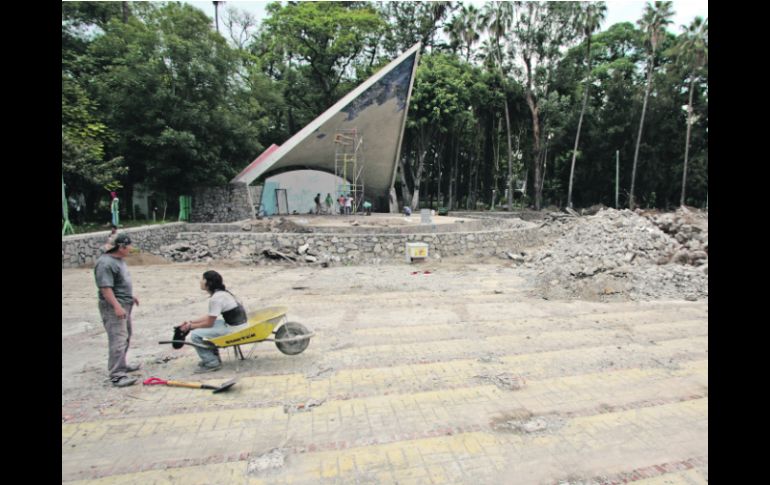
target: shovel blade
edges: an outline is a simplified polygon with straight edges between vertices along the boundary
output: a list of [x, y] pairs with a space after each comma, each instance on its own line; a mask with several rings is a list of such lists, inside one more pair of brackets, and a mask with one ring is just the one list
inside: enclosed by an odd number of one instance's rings
[[215, 393], [219, 393], [227, 390], [233, 386], [237, 381], [237, 379], [235, 378], [224, 383], [212, 392]]

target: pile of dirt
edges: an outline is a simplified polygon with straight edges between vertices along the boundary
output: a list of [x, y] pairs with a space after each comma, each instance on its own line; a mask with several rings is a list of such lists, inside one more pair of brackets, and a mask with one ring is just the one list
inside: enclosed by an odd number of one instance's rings
[[567, 214], [549, 213], [540, 227], [549, 237], [549, 242], [539, 250], [523, 258], [524, 266], [538, 271], [537, 284], [545, 298], [570, 298], [605, 299], [610, 296], [633, 299], [666, 298], [691, 300], [708, 297], [708, 244], [707, 217], [693, 215], [690, 211], [662, 214], [645, 214], [628, 210], [601, 209], [593, 216], [575, 217]]

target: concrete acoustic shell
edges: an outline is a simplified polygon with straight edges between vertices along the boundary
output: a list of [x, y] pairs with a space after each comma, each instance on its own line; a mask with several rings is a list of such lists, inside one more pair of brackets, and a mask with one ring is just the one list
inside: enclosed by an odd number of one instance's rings
[[419, 42], [352, 91], [280, 146], [272, 145], [230, 182], [252, 184], [258, 177], [264, 177], [291, 170], [319, 170], [335, 174], [335, 136], [338, 130], [356, 129], [362, 137], [362, 154], [359, 166], [364, 165], [362, 173], [366, 197], [387, 197], [395, 179], [396, 169], [420, 47]]

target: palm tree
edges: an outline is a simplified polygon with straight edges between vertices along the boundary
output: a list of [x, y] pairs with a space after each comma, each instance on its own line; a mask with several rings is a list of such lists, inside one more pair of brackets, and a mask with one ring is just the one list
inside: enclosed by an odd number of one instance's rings
[[[488, 31], [494, 39], [494, 45], [497, 62], [501, 77], [504, 83], [506, 78], [503, 69], [503, 57], [500, 39], [505, 37], [512, 24], [514, 16], [514, 10], [512, 2], [492, 2], [486, 4], [484, 15], [485, 23]], [[510, 119], [507, 98], [504, 92], [504, 104], [508, 152], [508, 177], [507, 181], [508, 193], [508, 211], [512, 210], [513, 200], [513, 188], [512, 157]], [[497, 186], [497, 172], [496, 170], [493, 192], [492, 208], [496, 202]]]
[[645, 32], [647, 41], [649, 42], [650, 48], [648, 60], [647, 80], [642, 112], [640, 122], [633, 163], [631, 185], [629, 201], [629, 208], [633, 210], [635, 206], [634, 193], [637, 164], [643, 125], [650, 91], [652, 82], [652, 75], [654, 67], [654, 58], [656, 50], [665, 33], [665, 27], [672, 22], [670, 19], [674, 14], [671, 1], [656, 1], [654, 8], [650, 2], [646, 4], [642, 19], [637, 22]]
[[693, 108], [693, 92], [697, 71], [708, 62], [708, 18], [704, 19], [698, 15], [689, 26], [681, 26], [683, 33], [674, 51], [682, 61], [690, 68], [689, 83], [689, 98], [687, 110], [687, 120], [686, 143], [683, 168], [683, 175], [680, 206], [684, 206], [685, 202], [687, 167], [689, 154], [691, 127], [694, 121]]
[[460, 46], [464, 46], [466, 50], [466, 54], [465, 58], [466, 62], [470, 62], [470, 55], [473, 44], [479, 41], [480, 36], [479, 31], [484, 28], [483, 17], [478, 9], [473, 5], [462, 5], [459, 14], [455, 16], [445, 28], [445, 32], [449, 34], [451, 44], [456, 47]]
[[576, 17], [576, 24], [579, 30], [583, 32], [586, 40], [586, 57], [587, 63], [586, 74], [582, 105], [575, 141], [572, 158], [568, 192], [568, 207], [572, 208], [572, 192], [574, 172], [576, 157], [583, 119], [587, 103], [590, 84], [591, 64], [591, 34], [599, 28], [606, 15], [607, 8], [605, 2], [587, 2], [578, 4], [578, 13]]

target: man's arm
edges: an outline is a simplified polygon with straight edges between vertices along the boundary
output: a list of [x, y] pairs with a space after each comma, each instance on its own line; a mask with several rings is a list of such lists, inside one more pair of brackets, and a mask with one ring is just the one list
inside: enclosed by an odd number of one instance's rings
[[111, 304], [114, 310], [117, 317], [122, 319], [126, 317], [126, 313], [122, 306], [117, 300], [111, 287], [101, 287], [100, 290], [106, 301]]

